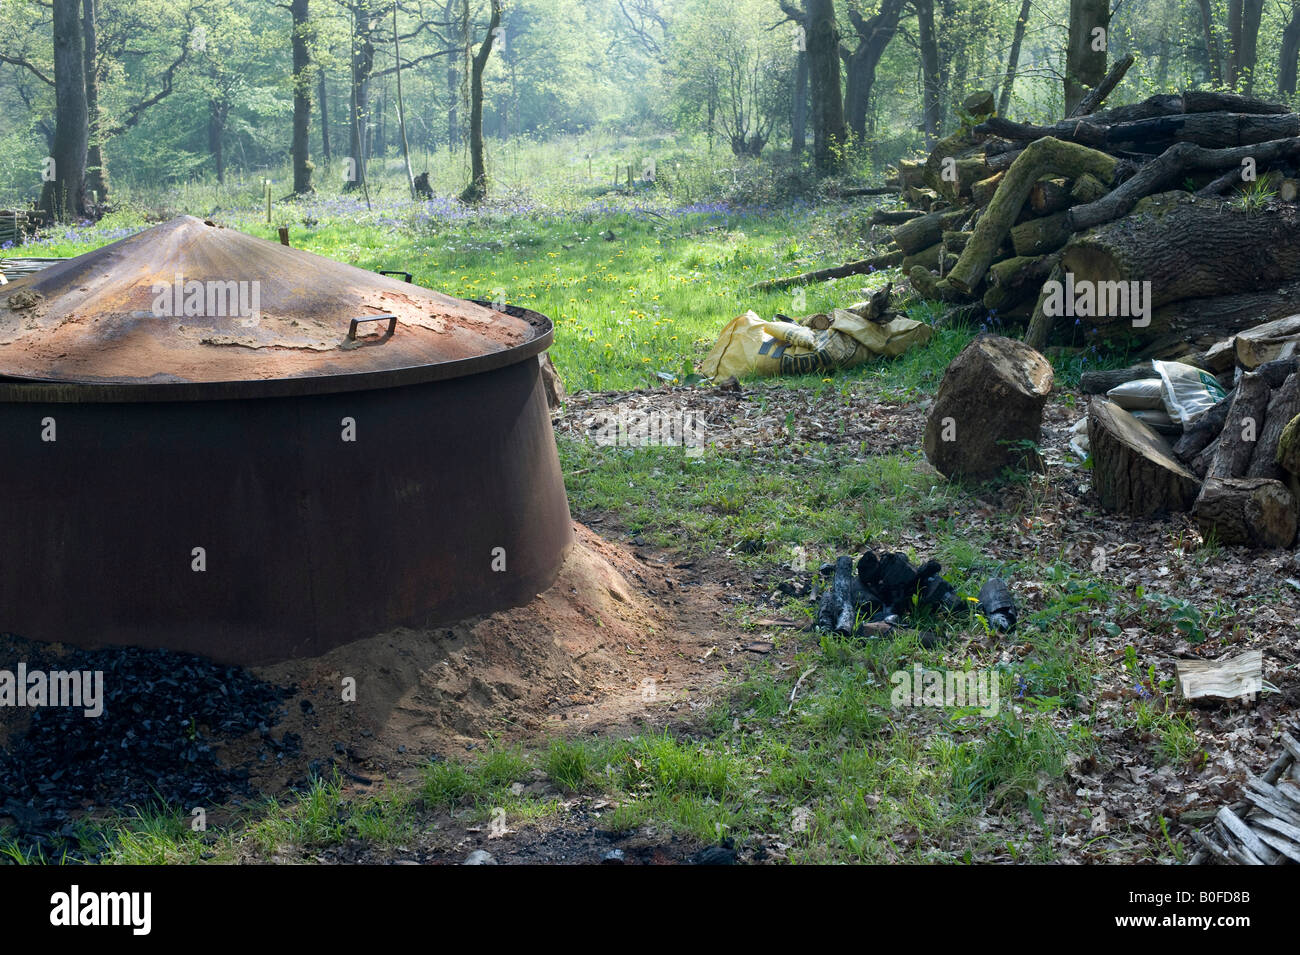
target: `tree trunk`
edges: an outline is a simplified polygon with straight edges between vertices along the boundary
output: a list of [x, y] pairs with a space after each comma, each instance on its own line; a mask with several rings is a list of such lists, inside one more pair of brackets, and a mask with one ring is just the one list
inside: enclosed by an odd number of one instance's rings
[[292, 139], [291, 152], [293, 168], [293, 191], [295, 195], [306, 195], [312, 192], [312, 165], [309, 155], [309, 139], [311, 104], [310, 55], [308, 47], [309, 15], [309, 0], [290, 0], [291, 22], [293, 105]]
[[833, 173], [842, 168], [845, 159], [844, 150], [847, 138], [840, 79], [839, 37], [836, 25], [833, 0], [808, 0], [807, 29], [807, 45], [810, 87], [813, 107], [814, 163], [820, 173]]
[[327, 165], [331, 159], [331, 153], [329, 131], [329, 117], [327, 88], [325, 72], [322, 67], [318, 72], [318, 90], [320, 114], [322, 158]]
[[350, 60], [350, 116], [349, 120], [351, 164], [347, 189], [363, 188], [366, 184], [366, 170], [367, 144], [366, 127], [369, 119], [368, 102], [368, 84], [374, 61], [374, 47], [372, 39], [372, 18], [374, 14], [365, 2], [351, 6], [353, 22], [352, 53]]
[[794, 96], [791, 121], [792, 137], [792, 154], [797, 157], [802, 156], [806, 149], [806, 130], [808, 114], [808, 94], [809, 72], [808, 56], [806, 50], [798, 51]]
[[922, 75], [922, 101], [923, 125], [926, 147], [932, 148], [939, 132], [940, 114], [940, 102], [939, 98], [941, 81], [938, 46], [934, 15], [934, 0], [916, 0], [914, 6], [917, 14]]
[[418, 198], [416, 191], [413, 172], [410, 159], [409, 145], [405, 122], [402, 89], [402, 81], [399, 34], [398, 27], [398, 4], [394, 3], [393, 10], [393, 28], [397, 107], [402, 152], [412, 200]]
[[63, 220], [88, 215], [86, 188], [86, 168], [89, 134], [85, 81], [80, 0], [53, 0], [54, 79], [56, 102], [56, 121], [52, 154], [53, 168], [48, 171], [40, 199], [40, 208], [54, 219]]
[[208, 137], [209, 150], [213, 160], [215, 173], [218, 183], [225, 183], [225, 167], [223, 147], [223, 137], [228, 111], [228, 104], [214, 98], [209, 100]]
[[1222, 57], [1214, 28], [1211, 0], [1198, 0], [1203, 31], [1205, 52], [1211, 80], [1214, 86], [1219, 87], [1223, 85]]
[[858, 46], [848, 58], [847, 67], [845, 110], [849, 130], [857, 143], [866, 142], [866, 122], [874, 80], [881, 57], [897, 30], [902, 8], [902, 0], [884, 0], [878, 13], [866, 19], [852, 9], [850, 15], [859, 39]]
[[1011, 102], [1012, 90], [1018, 66], [1020, 52], [1030, 11], [1032, 0], [1023, 0], [1014, 30], [1012, 43], [1008, 56], [1008, 62], [1002, 88], [999, 95], [997, 111], [999, 115], [1005, 116]]
[[1290, 19], [1283, 31], [1279, 56], [1277, 83], [1279, 95], [1286, 97], [1294, 95], [1297, 89], [1297, 63], [1300, 58], [1300, 0], [1293, 0]]
[[83, 0], [83, 17], [84, 67], [88, 124], [87, 173], [87, 189], [94, 194], [97, 206], [107, 205], [109, 198], [109, 175], [103, 148], [103, 133], [100, 120], [98, 67], [97, 0]]
[[485, 38], [471, 61], [470, 84], [470, 134], [471, 174], [470, 183], [460, 195], [462, 201], [470, 203], [480, 201], [486, 196], [488, 186], [485, 166], [482, 124], [483, 95], [482, 78], [495, 38], [495, 31], [500, 26], [501, 14], [500, 0], [492, 0], [490, 20]]
[[[1070, 0], [1069, 24], [1064, 82], [1065, 114], [1071, 115], [1089, 89], [1096, 87], [1105, 76], [1107, 59], [1106, 42], [1102, 39], [1109, 33], [1110, 0]], [[1100, 28], [1105, 34], [1095, 36], [1094, 31]]]

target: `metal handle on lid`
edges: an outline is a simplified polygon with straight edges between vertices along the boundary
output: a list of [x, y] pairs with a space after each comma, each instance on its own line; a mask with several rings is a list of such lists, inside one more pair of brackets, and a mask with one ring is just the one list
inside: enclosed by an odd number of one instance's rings
[[347, 337], [349, 341], [356, 341], [356, 336], [358, 325], [364, 322], [384, 321], [385, 320], [389, 322], [387, 332], [381, 338], [389, 338], [394, 335], [397, 322], [397, 316], [390, 314], [385, 314], [381, 315], [364, 316], [352, 319], [350, 325]]

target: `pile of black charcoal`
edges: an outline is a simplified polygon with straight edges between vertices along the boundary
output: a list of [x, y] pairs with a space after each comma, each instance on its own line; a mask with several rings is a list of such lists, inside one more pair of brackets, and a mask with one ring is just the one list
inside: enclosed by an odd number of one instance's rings
[[[184, 810], [219, 805], [235, 794], [249, 795], [248, 770], [220, 766], [213, 749], [214, 741], [238, 739], [254, 731], [261, 732], [263, 753], [272, 757], [297, 754], [301, 742], [290, 732], [275, 740], [270, 731], [284, 713], [282, 703], [296, 691], [263, 682], [241, 667], [221, 665], [200, 657], [166, 650], [118, 647], [53, 654], [35, 646], [20, 665], [23, 672], [102, 674], [99, 714], [88, 716], [86, 706], [32, 706], [26, 732], [12, 733], [5, 748], [0, 748], [0, 817], [9, 817], [12, 834], [40, 843], [74, 836], [76, 815], [86, 809], [167, 808]], [[0, 669], [12, 675], [19, 668], [14, 661], [0, 660]]]
[[975, 602], [962, 597], [950, 583], [941, 576], [942, 565], [931, 559], [917, 568], [902, 553], [886, 553], [881, 556], [868, 549], [856, 563], [847, 555], [822, 566], [821, 573], [832, 577], [818, 607], [817, 628], [825, 631], [857, 636], [880, 636], [895, 627], [904, 626], [923, 612], [945, 615], [969, 614], [973, 610], [982, 616], [991, 630], [1008, 633], [1017, 623], [1017, 606], [1006, 580], [996, 576], [985, 582]]

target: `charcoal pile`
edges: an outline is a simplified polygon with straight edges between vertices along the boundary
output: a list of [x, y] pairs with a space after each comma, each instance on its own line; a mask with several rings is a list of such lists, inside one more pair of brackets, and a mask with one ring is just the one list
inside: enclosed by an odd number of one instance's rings
[[1203, 532], [1226, 544], [1266, 548], [1289, 548], [1296, 538], [1300, 487], [1300, 359], [1294, 355], [1300, 336], [1300, 317], [1252, 328], [1212, 349], [1209, 370], [1163, 361], [1120, 371], [1084, 374], [1083, 390], [1106, 393], [1091, 400], [1087, 422], [1088, 444], [1093, 460], [1093, 486], [1104, 508], [1143, 517], [1189, 510]]
[[[823, 631], [861, 637], [883, 636], [896, 628], [919, 622], [926, 614], [957, 615], [970, 613], [972, 600], [963, 596], [941, 575], [942, 565], [931, 559], [917, 568], [901, 553], [878, 554], [868, 549], [856, 563], [851, 556], [841, 556], [832, 564], [822, 565], [821, 574], [832, 578], [818, 605], [816, 627]], [[986, 582], [973, 606], [995, 632], [1007, 632], [1014, 629], [1017, 619], [1017, 606], [1006, 581], [996, 577]], [[921, 640], [928, 645], [937, 642], [937, 637], [926, 632]]]
[[[222, 767], [215, 751], [223, 743], [260, 731], [263, 751], [271, 758], [281, 753], [292, 755], [297, 742], [290, 733], [277, 740], [269, 732], [283, 714], [282, 703], [296, 691], [266, 683], [239, 667], [221, 665], [199, 657], [165, 650], [129, 648], [72, 651], [59, 655], [35, 645], [24, 652], [25, 671], [102, 672], [102, 713], [91, 717], [80, 707], [48, 706], [7, 710], [6, 717], [26, 716], [25, 732], [15, 726], [0, 754], [0, 822], [8, 817], [10, 829], [37, 842], [71, 836], [73, 815], [88, 809], [163, 806], [184, 809], [218, 806], [233, 794], [249, 794], [247, 769]], [[2, 665], [14, 673], [18, 665], [8, 661]]]

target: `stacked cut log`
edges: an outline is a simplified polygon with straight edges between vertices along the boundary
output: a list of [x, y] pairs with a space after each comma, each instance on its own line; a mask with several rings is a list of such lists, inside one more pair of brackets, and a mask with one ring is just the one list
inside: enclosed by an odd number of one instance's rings
[[[1281, 105], [1237, 94], [1190, 91], [1096, 112], [1097, 95], [1081, 106], [1085, 112], [1053, 125], [1033, 125], [976, 113], [972, 124], [939, 141], [926, 158], [899, 162], [896, 185], [909, 208], [884, 214], [878, 224], [896, 223], [889, 246], [871, 263], [898, 262], [918, 293], [933, 300], [980, 305], [1004, 320], [1026, 322], [1025, 342], [1040, 351], [1050, 344], [1076, 348], [1122, 338], [1141, 357], [1197, 359], [1213, 344], [1255, 325], [1300, 313], [1300, 208], [1295, 205], [1300, 177], [1300, 115]], [[1082, 283], [1107, 290], [1107, 299], [1084, 314], [1061, 298], [1062, 289], [1083, 288]], [[1097, 89], [1103, 94], [1114, 88], [1129, 65], [1126, 57]]]
[[16, 245], [21, 244], [26, 233], [30, 231], [30, 225], [27, 213], [22, 211], [0, 210], [0, 244], [9, 243]]
[[[1093, 485], [1104, 508], [1144, 516], [1189, 509], [1203, 533], [1225, 544], [1267, 548], [1289, 548], [1295, 540], [1300, 510], [1300, 356], [1292, 353], [1299, 338], [1269, 338], [1269, 331], [1288, 331], [1300, 336], [1300, 318], [1263, 325], [1230, 341], [1236, 365], [1220, 372], [1220, 381], [1231, 389], [1224, 398], [1185, 425], [1173, 444], [1135, 417], [1104, 398], [1094, 398], [1089, 411], [1089, 436], [1093, 462]], [[1129, 369], [1084, 374], [1081, 385], [1084, 390], [1100, 394], [1121, 383], [1151, 376], [1151, 367], [1136, 366]]]

